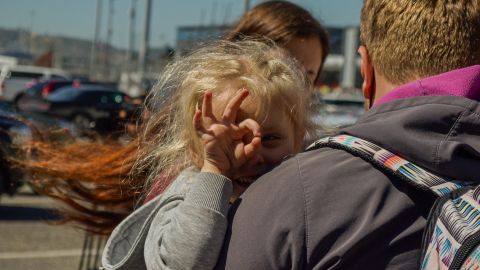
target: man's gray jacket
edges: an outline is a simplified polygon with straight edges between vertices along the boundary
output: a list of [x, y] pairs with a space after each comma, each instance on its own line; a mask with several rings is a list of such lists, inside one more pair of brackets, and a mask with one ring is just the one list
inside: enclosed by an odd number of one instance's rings
[[[231, 209], [226, 239], [217, 269], [418, 269], [422, 236], [431, 200], [422, 194], [409, 191], [401, 182], [384, 174], [362, 159], [344, 151], [330, 148], [323, 148], [299, 154], [288, 160], [252, 184]], [[357, 124], [341, 132], [370, 141], [434, 173], [451, 179], [480, 181], [480, 103], [463, 97], [445, 96], [422, 96], [392, 101], [373, 108], [362, 117]]]

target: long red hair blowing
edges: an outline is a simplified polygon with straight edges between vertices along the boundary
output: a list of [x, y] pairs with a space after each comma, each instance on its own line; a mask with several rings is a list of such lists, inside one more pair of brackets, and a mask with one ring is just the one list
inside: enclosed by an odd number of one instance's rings
[[[70, 223], [83, 229], [98, 234], [107, 235], [149, 195], [153, 196], [161, 194], [183, 167], [179, 166], [171, 166], [164, 168], [154, 181], [146, 181], [151, 173], [152, 168], [147, 166], [141, 166], [137, 163], [139, 158], [150, 147], [144, 143], [150, 141], [150, 137], [158, 134], [161, 127], [169, 124], [170, 106], [165, 106], [161, 112], [156, 114], [156, 120], [157, 126], [147, 129], [143, 128], [143, 132], [126, 144], [121, 144], [118, 140], [98, 139], [91, 141], [65, 140], [61, 141], [44, 140], [50, 136], [38, 136], [28, 145], [22, 147], [24, 156], [20, 158], [13, 159], [14, 164], [28, 171], [31, 178], [30, 183], [32, 188], [38, 193], [58, 200], [61, 204], [58, 211], [62, 218], [58, 223]], [[154, 187], [155, 194], [148, 193]]]
[[37, 141], [28, 146], [31, 158], [26, 159], [18, 163], [27, 169], [31, 176], [31, 185], [35, 191], [61, 201], [63, 206], [60, 212], [63, 218], [61, 222], [73, 222], [82, 228], [100, 234], [108, 234], [126, 216], [134, 209], [135, 203], [142, 194], [142, 184], [145, 177], [140, 173], [132, 174], [132, 168], [135, 161], [138, 148], [138, 140], [134, 140], [126, 145], [122, 145], [117, 142], [102, 143], [98, 142], [81, 142], [64, 144], [51, 142]]

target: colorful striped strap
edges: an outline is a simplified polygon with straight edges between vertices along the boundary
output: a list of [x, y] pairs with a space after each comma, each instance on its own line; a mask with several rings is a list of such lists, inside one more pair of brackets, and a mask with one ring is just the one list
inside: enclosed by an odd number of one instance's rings
[[414, 185], [429, 189], [439, 196], [447, 194], [462, 187], [473, 185], [469, 182], [454, 180], [447, 180], [439, 176], [429, 172], [415, 164], [410, 162], [399, 156], [371, 142], [349, 135], [338, 135], [336, 136], [323, 138], [315, 142], [307, 147], [307, 151], [323, 147], [338, 148], [359, 156], [377, 165], [387, 169], [397, 175], [401, 175], [403, 179], [410, 181]]

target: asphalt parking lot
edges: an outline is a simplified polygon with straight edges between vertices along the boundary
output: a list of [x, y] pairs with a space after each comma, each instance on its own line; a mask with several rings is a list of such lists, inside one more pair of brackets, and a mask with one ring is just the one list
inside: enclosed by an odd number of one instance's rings
[[[79, 270], [94, 269], [95, 260], [99, 261], [94, 253], [98, 244], [102, 245], [102, 241], [90, 238], [85, 242], [85, 232], [67, 225], [53, 225], [58, 218], [53, 210], [54, 202], [50, 199], [33, 194], [28, 188], [22, 188], [18, 194], [12, 197], [2, 196], [0, 200], [0, 242], [0, 269], [4, 270], [49, 269], [75, 269]], [[82, 252], [86, 246], [92, 255], [88, 257], [88, 253]]]

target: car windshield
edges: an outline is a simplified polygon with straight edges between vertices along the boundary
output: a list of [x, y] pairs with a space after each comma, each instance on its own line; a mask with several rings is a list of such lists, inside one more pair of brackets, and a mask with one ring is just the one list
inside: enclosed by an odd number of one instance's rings
[[82, 93], [81, 98], [82, 99], [91, 103], [101, 104], [118, 105], [122, 104], [124, 100], [123, 94], [118, 92], [104, 91], [89, 91]]
[[40, 82], [35, 84], [28, 90], [32, 89], [37, 90], [41, 90], [47, 82]]
[[52, 101], [62, 101], [71, 100], [78, 96], [79, 92], [77, 89], [69, 87], [64, 87], [53, 93], [46, 98], [47, 100]]

